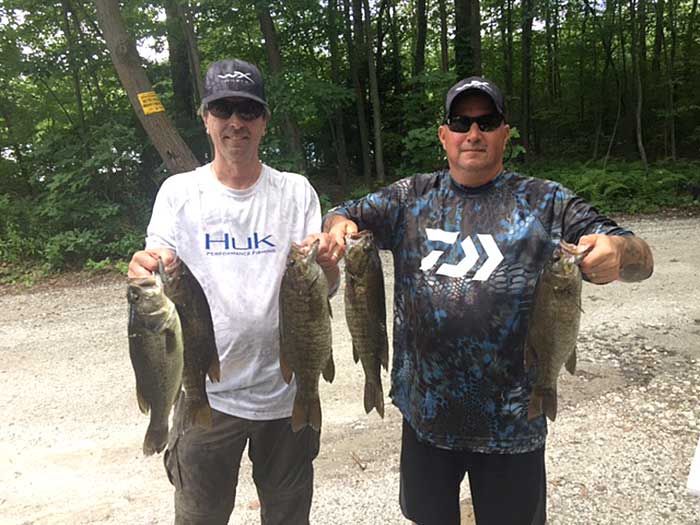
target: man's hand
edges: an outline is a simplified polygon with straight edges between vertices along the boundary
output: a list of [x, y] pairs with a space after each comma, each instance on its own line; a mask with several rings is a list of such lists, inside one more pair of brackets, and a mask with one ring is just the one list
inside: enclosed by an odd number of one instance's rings
[[646, 242], [635, 236], [611, 236], [599, 234], [591, 234], [582, 237], [577, 246], [579, 253], [590, 249], [589, 253], [583, 260], [580, 266], [582, 272], [590, 282], [597, 284], [605, 284], [617, 280], [632, 282], [640, 281], [649, 277], [653, 270], [653, 258], [650, 250]]
[[326, 233], [316, 233], [308, 235], [301, 243], [301, 246], [307, 249], [319, 238], [319, 245], [316, 260], [321, 267], [325, 269], [335, 267], [344, 254], [344, 246], [340, 246], [330, 234]]
[[340, 246], [330, 234], [324, 232], [311, 234], [304, 239], [301, 244], [303, 249], [307, 249], [319, 238], [319, 248], [317, 254], [316, 260], [323, 270], [328, 282], [330, 296], [334, 295], [338, 288], [340, 281], [340, 272], [338, 264], [344, 253], [344, 246]]
[[344, 254], [345, 246], [345, 236], [348, 234], [358, 233], [358, 227], [356, 223], [349, 219], [348, 219], [341, 215], [332, 215], [324, 222], [324, 232], [327, 232], [333, 239], [336, 244], [342, 249], [341, 256]]
[[128, 277], [147, 277], [152, 275], [152, 273], [158, 271], [158, 262], [161, 258], [166, 271], [169, 275], [176, 270], [180, 262], [172, 250], [164, 248], [138, 251], [133, 255], [128, 268]]

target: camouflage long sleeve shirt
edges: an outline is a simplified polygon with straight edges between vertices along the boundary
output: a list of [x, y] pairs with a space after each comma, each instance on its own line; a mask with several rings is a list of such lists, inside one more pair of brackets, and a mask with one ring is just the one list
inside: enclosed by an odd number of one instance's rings
[[544, 446], [547, 430], [544, 416], [528, 422], [527, 408], [535, 374], [523, 366], [528, 317], [538, 275], [560, 238], [576, 244], [582, 235], [594, 233], [617, 235], [631, 234], [558, 183], [504, 172], [483, 187], [469, 188], [457, 184], [446, 171], [408, 177], [363, 198], [345, 203], [329, 212], [344, 215], [375, 234], [379, 247], [393, 252], [395, 272], [393, 354], [390, 397], [420, 438], [437, 447], [489, 453], [522, 453]]

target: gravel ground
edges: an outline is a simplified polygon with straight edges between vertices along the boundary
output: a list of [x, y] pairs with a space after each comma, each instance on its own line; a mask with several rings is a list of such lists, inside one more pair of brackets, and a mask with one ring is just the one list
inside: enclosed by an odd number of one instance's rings
[[[645, 284], [584, 285], [583, 322], [579, 348], [579, 368], [575, 376], [561, 375], [558, 419], [551, 427], [547, 450], [549, 524], [700, 524], [700, 499], [688, 496], [685, 487], [691, 459], [700, 431], [700, 278], [698, 274], [700, 217], [627, 218], [622, 222], [648, 241], [655, 252], [656, 272]], [[123, 279], [69, 286], [41, 287], [35, 292], [0, 295], [0, 385], [0, 404], [3, 408], [0, 432], [0, 524], [172, 524], [172, 490], [162, 470], [161, 457], [143, 458], [140, 448], [148, 420], [138, 412], [126, 336], [126, 305]], [[385, 419], [362, 411], [362, 370], [352, 362], [349, 336], [345, 326], [341, 292], [333, 301], [336, 381], [322, 386], [323, 426], [321, 452], [316, 462], [316, 480], [312, 522], [318, 524], [405, 524], [398, 507], [398, 466], [401, 417], [390, 404]], [[233, 524], [259, 524], [259, 511], [248, 460], [244, 457]], [[472, 523], [467, 482], [463, 486], [464, 523]], [[393, 285], [389, 255], [384, 254], [388, 290]]]

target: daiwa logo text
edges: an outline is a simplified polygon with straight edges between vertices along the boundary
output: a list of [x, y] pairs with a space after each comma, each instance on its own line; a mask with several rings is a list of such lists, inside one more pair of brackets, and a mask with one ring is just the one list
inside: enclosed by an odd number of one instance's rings
[[[458, 278], [462, 277], [473, 268], [479, 259], [479, 255], [471, 238], [467, 238], [459, 242], [465, 254], [464, 258], [457, 264], [450, 264], [444, 263], [436, 270], [435, 274]], [[471, 280], [486, 281], [503, 259], [503, 256], [491, 235], [485, 234], [477, 234], [478, 239], [486, 253], [487, 259]], [[426, 228], [427, 240], [440, 242], [451, 245], [456, 243], [460, 232], [447, 232], [443, 230]], [[435, 266], [444, 252], [440, 250], [434, 250], [422, 259], [420, 269], [426, 272]]]
[[257, 232], [254, 232], [253, 237], [249, 236], [245, 239], [237, 238], [225, 232], [221, 238], [212, 237], [209, 233], [205, 233], [205, 248], [207, 251], [214, 250], [256, 250], [265, 249], [266, 247], [275, 248], [276, 245], [269, 240], [272, 236], [268, 235], [260, 238]]

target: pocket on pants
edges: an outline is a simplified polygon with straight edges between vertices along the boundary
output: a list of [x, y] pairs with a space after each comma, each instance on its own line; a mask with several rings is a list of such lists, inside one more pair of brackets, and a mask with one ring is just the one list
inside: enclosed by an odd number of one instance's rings
[[169, 444], [165, 451], [163, 460], [167, 476], [171, 484], [178, 490], [182, 490], [182, 479], [177, 447], [179, 440], [179, 435]]

